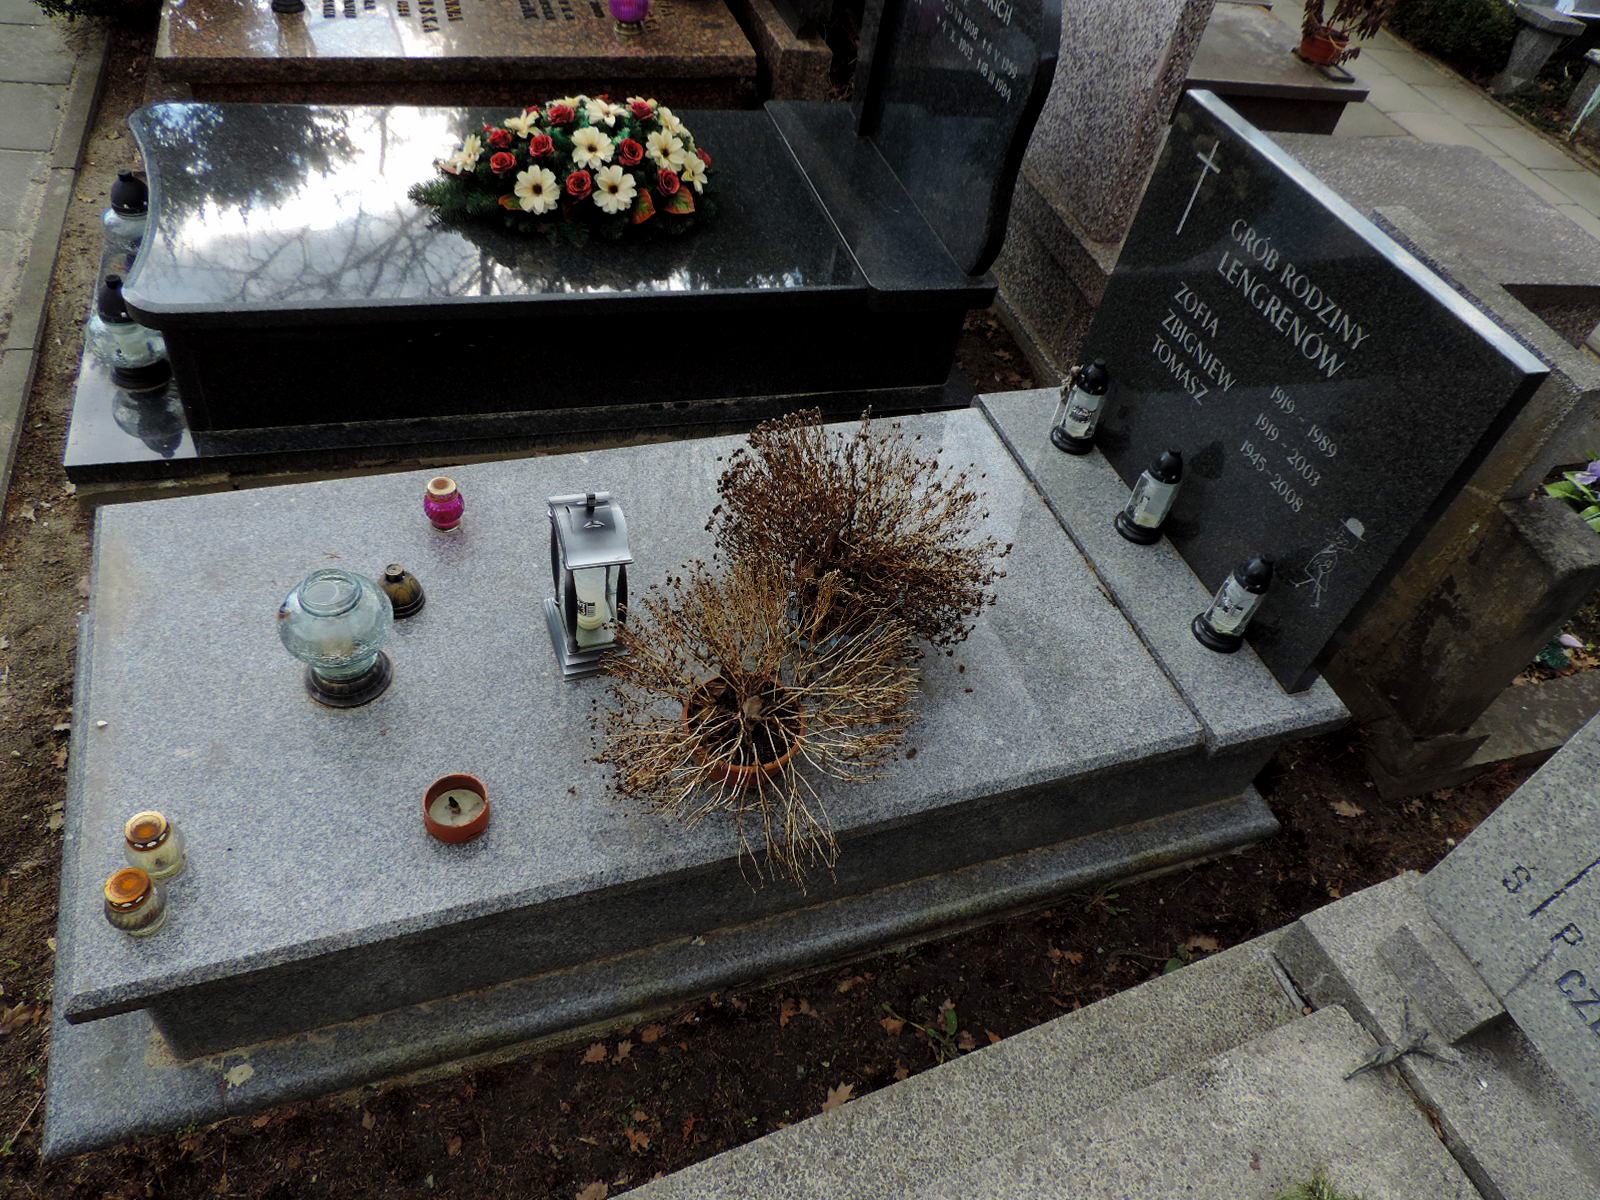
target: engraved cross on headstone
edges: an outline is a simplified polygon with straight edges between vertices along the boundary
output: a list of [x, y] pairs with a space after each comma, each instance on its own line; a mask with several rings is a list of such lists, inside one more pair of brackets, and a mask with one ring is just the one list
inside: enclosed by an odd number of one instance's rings
[[1196, 153], [1195, 157], [1200, 163], [1202, 169], [1175, 231], [1174, 236], [1181, 234], [1189, 216], [1199, 192], [1209, 173], [1216, 173], [1220, 175], [1220, 168], [1215, 161], [1220, 144], [1220, 139], [1216, 139], [1207, 156]]

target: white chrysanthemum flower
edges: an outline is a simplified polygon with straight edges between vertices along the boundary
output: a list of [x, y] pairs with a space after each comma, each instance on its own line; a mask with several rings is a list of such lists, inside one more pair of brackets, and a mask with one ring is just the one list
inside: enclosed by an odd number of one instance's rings
[[687, 130], [683, 122], [667, 106], [659, 106], [656, 111], [655, 116], [658, 121], [667, 131], [680, 136], [686, 135]]
[[587, 127], [577, 130], [572, 137], [572, 155], [575, 166], [582, 169], [592, 169], [597, 168], [610, 161], [614, 153], [614, 142], [597, 128]]
[[523, 211], [535, 214], [543, 214], [555, 208], [558, 202], [560, 192], [555, 175], [548, 169], [536, 165], [518, 173], [514, 188], [514, 192]]
[[602, 169], [596, 174], [593, 194], [594, 202], [605, 212], [611, 214], [620, 213], [631, 206], [637, 193], [637, 187], [633, 177], [624, 171], [620, 165], [611, 165]]
[[532, 114], [523, 113], [506, 119], [503, 123], [504, 127], [514, 134], [522, 138], [529, 138], [536, 127], [537, 120]]
[[653, 161], [659, 168], [675, 170], [681, 168], [687, 157], [682, 140], [667, 130], [661, 130], [649, 134], [647, 140], [647, 152]]
[[679, 171], [680, 178], [683, 183], [691, 185], [697, 193], [702, 192], [706, 178], [706, 168], [702, 160], [697, 155], [688, 155]]
[[627, 115], [627, 110], [621, 106], [598, 99], [590, 99], [587, 104], [586, 114], [591, 125], [604, 125], [609, 128], [613, 127], [618, 119]]
[[469, 135], [465, 140], [461, 148], [451, 156], [450, 163], [456, 173], [473, 170], [478, 163], [482, 152], [482, 143], [476, 135]]

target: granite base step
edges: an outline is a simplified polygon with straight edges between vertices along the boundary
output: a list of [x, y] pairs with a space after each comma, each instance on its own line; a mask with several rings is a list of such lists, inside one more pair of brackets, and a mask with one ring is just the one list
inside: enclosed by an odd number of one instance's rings
[[1405, 1089], [1383, 1072], [1368, 1072], [1345, 1078], [1377, 1045], [1343, 1009], [1331, 1008], [1271, 1030], [1246, 1043], [1122, 1097], [1083, 1120], [1050, 1131], [944, 1179], [934, 1187], [894, 1193], [925, 1200], [1107, 1200], [1201, 1196], [1243, 1200], [1273, 1200], [1322, 1169], [1339, 1188], [1369, 1200], [1478, 1200], [1478, 1194]]
[[630, 1194], [645, 1200], [732, 1200], [758, 1196], [772, 1200], [878, 1200], [895, 1195], [913, 1195], [988, 1159], [1000, 1144], [1014, 1145], [1085, 1118], [1122, 1097], [1297, 1019], [1301, 1012], [1268, 959], [1271, 937], [1253, 941], [1085, 1008], [689, 1168]]
[[[84, 1024], [68, 1024], [58, 1004], [53, 1027], [43, 1151], [47, 1159], [71, 1156], [136, 1138], [488, 1056], [508, 1058], [583, 1038], [598, 1029], [627, 1025], [715, 990], [773, 980], [936, 937], [1117, 880], [1147, 877], [1275, 834], [1278, 824], [1254, 788], [1233, 799], [860, 895], [569, 968], [199, 1058], [176, 1059], [144, 1009]], [[1245, 1035], [1265, 1021], [1282, 1018], [1285, 1001], [1264, 961], [1242, 976], [1221, 977], [1214, 963], [1181, 974], [1183, 1001], [1161, 1036], [1122, 1048], [1121, 1060], [1101, 1060], [1122, 1041], [1121, 1025], [1144, 1007], [1143, 997], [1108, 1011], [1054, 1074], [1110, 1082]], [[983, 1053], [1027, 1042], [1028, 1034]], [[1224, 1020], [1213, 1009], [1221, 1003], [1233, 1013]]]

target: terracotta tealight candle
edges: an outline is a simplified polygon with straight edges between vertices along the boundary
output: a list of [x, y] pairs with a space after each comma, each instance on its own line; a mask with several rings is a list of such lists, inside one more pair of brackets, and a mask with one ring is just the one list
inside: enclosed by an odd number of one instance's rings
[[443, 842], [455, 844], [466, 842], [482, 834], [488, 825], [491, 808], [486, 788], [482, 781], [469, 774], [455, 773], [443, 776], [427, 789], [423, 803], [423, 817], [425, 826], [430, 835]]

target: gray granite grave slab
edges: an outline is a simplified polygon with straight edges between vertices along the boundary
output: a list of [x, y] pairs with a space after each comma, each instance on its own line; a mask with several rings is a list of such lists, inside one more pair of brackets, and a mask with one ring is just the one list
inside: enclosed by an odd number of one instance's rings
[[1167, 535], [1210, 589], [1238, 564], [1257, 555], [1276, 561], [1276, 585], [1246, 634], [1278, 681], [1294, 691], [1309, 685], [1340, 631], [1405, 557], [1547, 374], [1546, 366], [1216, 97], [1199, 89], [1186, 95], [1085, 343], [1084, 359], [1105, 359], [1113, 382], [1096, 444], [1130, 484], [1166, 448], [1183, 451], [1185, 480], [1166, 526]]
[[1505, 1009], [1485, 985], [1448, 936], [1431, 921], [1401, 925], [1379, 944], [1379, 958], [1409, 995], [1416, 998], [1432, 1024], [1446, 1041], [1459, 1041], [1501, 1016]]
[[1331, 688], [1321, 679], [1299, 693], [1286, 693], [1248, 644], [1235, 655], [1219, 655], [1202, 647], [1190, 632], [1190, 622], [1207, 604], [1211, 596], [1167, 540], [1145, 547], [1128, 542], [1113, 529], [1112, 518], [1127, 502], [1128, 488], [1098, 451], [1082, 457], [1062, 453], [1049, 441], [1048, 432], [1058, 394], [1052, 388], [983, 395], [978, 402], [1032, 481], [1204, 726], [1208, 745], [1220, 749], [1246, 746], [1291, 736], [1308, 736], [1343, 725], [1349, 714]]
[[1378, 1041], [1392, 1044], [1404, 1038], [1407, 1011], [1414, 1031], [1430, 1030], [1431, 1045], [1448, 1056], [1443, 1061], [1416, 1054], [1402, 1056], [1395, 1068], [1437, 1119], [1448, 1147], [1485, 1197], [1494, 1200], [1535, 1200], [1600, 1194], [1600, 1127], [1523, 1032], [1508, 1020], [1495, 1021], [1464, 1040], [1449, 1046], [1431, 1026], [1424, 998], [1411, 994], [1383, 960], [1378, 949], [1402, 927], [1422, 928], [1432, 924], [1412, 873], [1356, 893], [1306, 916], [1286, 931], [1273, 950], [1308, 1001], [1318, 1006], [1340, 1005], [1349, 1010]]
[[1240, 1200], [1276, 1200], [1323, 1168], [1338, 1187], [1367, 1200], [1480, 1200], [1403, 1087], [1370, 1073], [1346, 1081], [1344, 1074], [1374, 1048], [1373, 1040], [1342, 1010], [1334, 1008], [1288, 1024], [1117, 1101], [1087, 1119], [1041, 1135], [917, 1195], [920, 1200], [1127, 1200], [1131, 1197], [1209, 1196]]
[[[98, 520], [87, 660], [75, 712], [89, 732], [67, 808], [79, 883], [63, 891], [62, 920], [80, 936], [63, 940], [57, 1002], [71, 1021], [153, 1006], [164, 1030], [188, 1055], [485, 985], [684, 935], [712, 911], [744, 921], [1220, 800], [1245, 788], [1271, 746], [1208, 752], [1198, 723], [976, 411], [911, 422], [950, 461], [975, 461], [987, 474], [993, 530], [1016, 545], [1000, 599], [955, 658], [930, 658], [914, 743], [919, 751], [872, 788], [822, 790], [844, 846], [836, 881], [814, 880], [807, 895], [777, 883], [753, 892], [742, 877], [728, 826], [712, 821], [690, 831], [612, 798], [590, 754], [586, 714], [603, 683], [561, 684], [537, 616], [546, 590], [544, 496], [609, 486], [632, 516], [637, 587], [707, 548], [703, 524], [728, 438], [460, 468], [468, 515], [460, 536], [440, 537], [420, 517], [421, 474], [346, 480], [103, 509]], [[313, 707], [271, 625], [276, 602], [307, 570], [330, 562], [372, 571], [403, 560], [429, 591], [424, 614], [399, 626], [392, 647], [397, 682], [376, 704], [339, 713]], [[156, 938], [131, 942], [103, 922], [95, 881], [117, 866], [120, 823], [155, 798], [189, 837], [192, 865], [173, 885], [169, 926]], [[467, 847], [443, 847], [426, 838], [416, 811], [426, 784], [450, 770], [470, 770], [486, 780], [496, 807], [489, 834]], [[283, 861], [304, 863], [293, 887], [279, 886]]]
[[[43, 1152], [52, 1159], [491, 1053], [507, 1055], [578, 1037], [588, 1027], [609, 1028], [708, 992], [815, 967], [981, 922], [995, 913], [1226, 851], [1277, 832], [1277, 821], [1253, 789], [1234, 799], [878, 891], [660, 945], [645, 950], [208, 1056], [179, 1061], [143, 1010], [75, 1026], [57, 1014], [53, 1025]], [[1178, 987], [1163, 987], [1148, 1003], [1173, 993], [1194, 998], [1194, 1018], [1169, 1021], [1163, 1036], [1125, 1049], [1120, 1072], [1074, 1063], [1080, 1091], [1221, 1043], [1283, 1011], [1271, 974], [1259, 964], [1254, 972], [1185, 971]], [[1113, 1005], [1090, 1046], [1121, 1040], [1117, 1013], [1143, 1010], [1144, 999]], [[77, 886], [77, 864], [68, 859], [63, 886]], [[1019, 1076], [1008, 1070], [990, 1084], [1014, 1087]], [[1083, 1055], [1088, 1047], [1077, 1042], [1062, 1052]]]
[[1422, 889], [1430, 913], [1458, 944], [1521, 1029], [1592, 1114], [1600, 1115], [1600, 960], [1594, 939], [1600, 935], [1600, 806], [1595, 805], [1600, 774], [1600, 720], [1590, 722], [1425, 878]]

